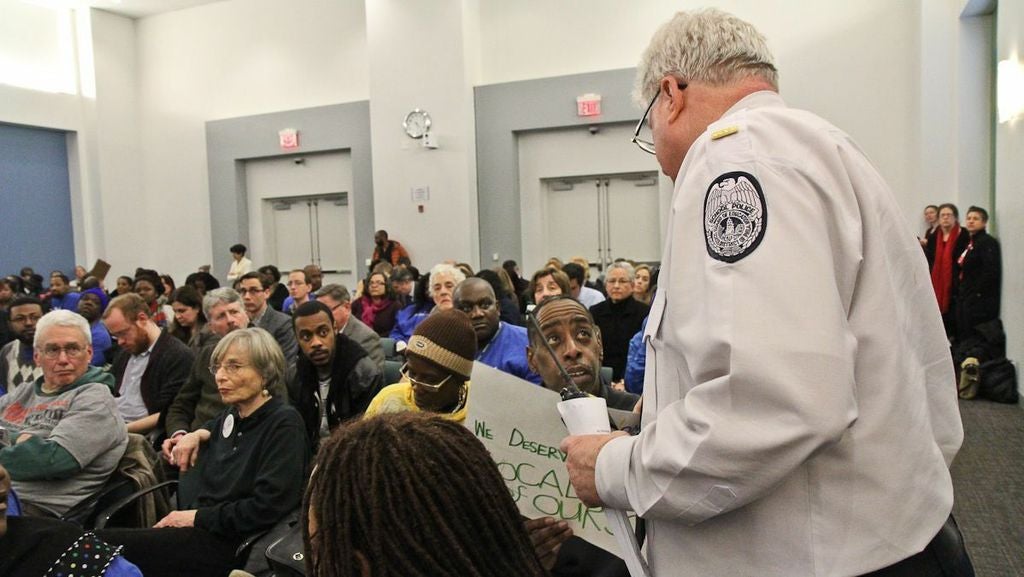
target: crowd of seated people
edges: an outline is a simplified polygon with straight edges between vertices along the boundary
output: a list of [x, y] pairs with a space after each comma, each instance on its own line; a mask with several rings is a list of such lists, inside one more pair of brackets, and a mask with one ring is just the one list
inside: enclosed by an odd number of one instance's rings
[[[285, 284], [276, 265], [255, 266], [242, 254], [234, 260], [236, 274], [225, 287], [207, 269], [190, 274], [183, 284], [149, 267], [115, 279], [113, 290], [105, 292], [102, 280], [79, 271], [75, 282], [55, 270], [48, 285], [30, 269], [0, 280], [0, 423], [4, 428], [0, 465], [6, 466], [26, 514], [51, 518], [99, 493], [126, 452], [127, 433], [143, 434], [159, 456], [152, 466], [179, 480], [174, 510], [151, 528], [107, 528], [98, 535], [147, 575], [223, 575], [242, 564], [235, 551], [241, 541], [295, 515], [310, 472], [310, 456], [322, 452], [332, 434], [364, 416], [396, 412], [421, 412], [458, 422], [465, 420], [473, 361], [479, 361], [538, 386], [557, 387], [558, 372], [537, 351], [538, 330], [528, 322], [527, 311], [535, 310], [546, 330], [562, 330], [570, 321], [552, 320], [551, 312], [584, 318], [589, 340], [573, 333], [579, 344], [560, 354], [584, 392], [606, 398], [611, 406], [632, 410], [637, 397], [622, 390], [621, 375], [603, 376], [604, 359], [625, 358], [632, 324], [605, 340], [588, 307], [576, 300], [582, 291], [594, 302], [620, 302], [634, 290], [620, 290], [616, 266], [598, 283], [589, 282], [590, 264], [578, 258], [565, 260], [571, 280], [556, 257], [528, 281], [521, 277], [516, 262], [475, 272], [467, 263], [447, 261], [417, 270], [404, 247], [385, 236], [378, 246], [383, 256], [353, 289], [338, 283], [325, 283], [316, 264], [288, 271]], [[514, 533], [527, 536], [528, 560], [557, 575], [579, 574], [580, 558], [590, 558], [616, 575], [619, 566], [578, 541], [564, 523], [550, 518], [525, 520], [516, 516]], [[46, 417], [47, 426], [27, 427], [22, 407], [46, 407], [47, 394], [73, 397], [66, 415]], [[404, 363], [397, 383], [385, 380], [385, 354]], [[402, 344], [385, 352], [381, 338], [387, 336]], [[602, 344], [609, 339], [622, 346], [612, 354]], [[51, 470], [36, 470], [43, 453]]]

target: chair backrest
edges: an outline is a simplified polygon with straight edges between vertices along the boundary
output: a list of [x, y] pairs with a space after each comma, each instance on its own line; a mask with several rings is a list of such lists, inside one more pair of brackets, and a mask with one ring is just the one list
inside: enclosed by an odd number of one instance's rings
[[84, 529], [91, 529], [95, 527], [97, 515], [112, 503], [131, 493], [133, 489], [132, 480], [121, 474], [120, 469], [115, 469], [99, 492], [88, 498], [76, 504], [60, 516], [61, 520], [78, 526]]
[[401, 375], [400, 370], [403, 364], [402, 362], [393, 360], [385, 360], [384, 367], [384, 375], [385, 386], [397, 383], [401, 380]]
[[[170, 511], [171, 507], [165, 492], [146, 493], [143, 497], [137, 499], [129, 499], [135, 493], [159, 484], [163, 479], [163, 470], [159, 463], [158, 456], [145, 436], [129, 433], [126, 450], [112, 476], [109, 485], [116, 479], [117, 484], [105, 489], [95, 504], [89, 517], [85, 522], [84, 527], [91, 528], [100, 522], [99, 517], [103, 517], [102, 524], [108, 526], [143, 528], [152, 526]], [[117, 505], [128, 499], [130, 507]]]
[[599, 375], [602, 382], [611, 383], [613, 376], [613, 367], [602, 366]]
[[390, 360], [396, 358], [397, 354], [396, 349], [396, 344], [395, 340], [389, 337], [381, 337], [380, 342], [385, 359], [389, 359]]

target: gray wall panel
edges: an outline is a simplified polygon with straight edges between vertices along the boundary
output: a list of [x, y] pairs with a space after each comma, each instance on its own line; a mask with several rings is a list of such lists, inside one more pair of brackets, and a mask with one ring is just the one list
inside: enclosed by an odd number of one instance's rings
[[[316, 152], [348, 150], [351, 154], [353, 187], [350, 198], [354, 213], [357, 271], [361, 271], [363, 262], [371, 256], [374, 227], [374, 208], [368, 100], [357, 102], [206, 122], [206, 130], [210, 204], [212, 250], [216, 271], [226, 271], [231, 263], [227, 248], [238, 241], [248, 245], [249, 221], [244, 161], [248, 159], [295, 155]], [[278, 145], [277, 132], [285, 127], [299, 130], [300, 148], [283, 152]]]
[[[480, 237], [480, 263], [490, 263], [492, 253], [499, 253], [501, 261], [511, 258], [522, 264], [522, 259], [517, 132], [616, 123], [639, 119], [640, 114], [632, 104], [631, 93], [635, 69], [624, 69], [475, 87], [476, 136]], [[586, 93], [596, 93], [602, 96], [602, 113], [599, 117], [576, 117], [576, 97]]]

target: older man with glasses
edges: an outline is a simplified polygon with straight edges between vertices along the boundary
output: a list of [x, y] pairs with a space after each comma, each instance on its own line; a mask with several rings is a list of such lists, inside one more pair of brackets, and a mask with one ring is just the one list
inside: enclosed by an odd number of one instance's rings
[[645, 332], [647, 358], [641, 433], [572, 437], [563, 442], [572, 484], [585, 504], [632, 511], [647, 521], [646, 555], [653, 575], [804, 575], [966, 576], [974, 574], [952, 516], [953, 490], [949, 467], [963, 439], [951, 358], [921, 250], [883, 178], [848, 135], [812, 113], [788, 108], [778, 93], [777, 73], [765, 38], [749, 23], [714, 9], [679, 13], [656, 32], [638, 66], [636, 94], [650, 105], [633, 141], [656, 156], [663, 172], [676, 182], [660, 279]]
[[102, 488], [124, 454], [127, 444], [127, 428], [119, 417], [116, 403], [111, 391], [114, 381], [110, 374], [89, 365], [92, 354], [90, 327], [83, 317], [71, 311], [57, 310], [44, 315], [37, 324], [34, 339], [34, 358], [44, 375], [38, 381], [21, 386], [0, 399], [0, 462], [9, 472], [15, 489], [27, 514], [42, 516], [60, 516], [80, 502], [91, 497]]

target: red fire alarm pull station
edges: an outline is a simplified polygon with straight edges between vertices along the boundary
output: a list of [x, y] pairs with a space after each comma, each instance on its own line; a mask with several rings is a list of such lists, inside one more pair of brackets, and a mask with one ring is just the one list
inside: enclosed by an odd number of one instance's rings
[[600, 94], [588, 93], [577, 97], [577, 115], [581, 117], [599, 116], [601, 113], [601, 98]]

